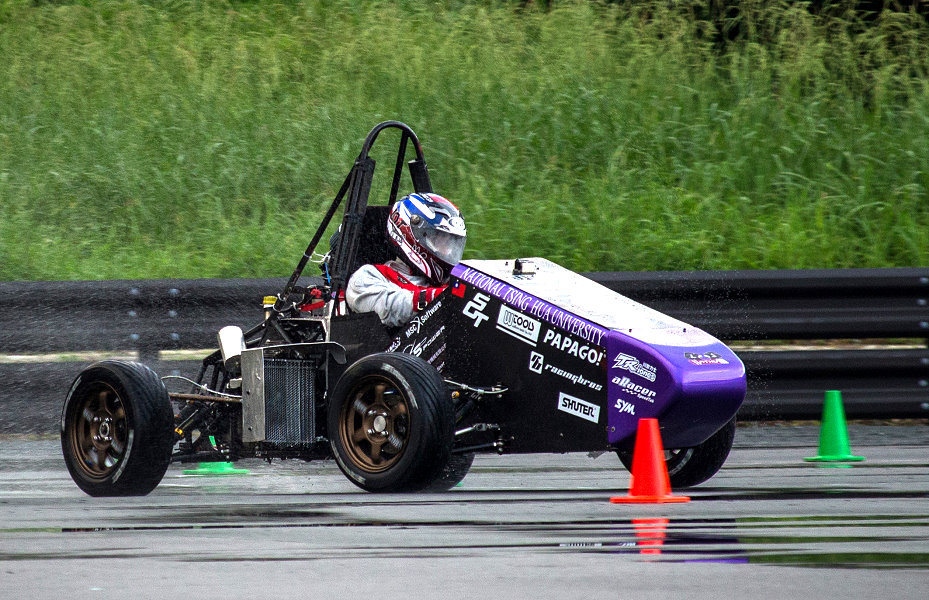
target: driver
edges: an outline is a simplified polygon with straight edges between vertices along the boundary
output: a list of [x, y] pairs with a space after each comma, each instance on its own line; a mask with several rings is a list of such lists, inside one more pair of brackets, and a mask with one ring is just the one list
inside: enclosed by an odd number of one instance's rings
[[451, 268], [461, 260], [466, 240], [466, 227], [457, 207], [441, 195], [430, 193], [415, 193], [404, 197], [391, 207], [387, 223], [387, 232], [391, 243], [398, 251], [398, 258], [381, 265], [363, 265], [349, 279], [345, 295], [348, 306], [355, 312], [376, 312], [384, 325], [399, 326], [410, 320], [414, 314], [426, 307], [447, 285]]

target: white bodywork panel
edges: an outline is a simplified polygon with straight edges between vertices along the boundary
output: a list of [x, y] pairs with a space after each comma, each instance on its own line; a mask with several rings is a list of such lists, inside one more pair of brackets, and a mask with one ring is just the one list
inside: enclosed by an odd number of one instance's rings
[[530, 275], [514, 274], [514, 260], [464, 260], [463, 265], [479, 271], [605, 328], [615, 330], [648, 344], [684, 347], [704, 346], [718, 342], [715, 338], [701, 330], [637, 302], [544, 258], [519, 259], [534, 264], [537, 272]]

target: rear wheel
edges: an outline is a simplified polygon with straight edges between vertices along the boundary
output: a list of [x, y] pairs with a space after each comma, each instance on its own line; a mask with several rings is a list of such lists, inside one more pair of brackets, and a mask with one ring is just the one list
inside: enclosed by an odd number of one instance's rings
[[337, 383], [330, 397], [327, 422], [331, 446], [339, 467], [352, 482], [365, 490], [375, 492], [415, 491], [424, 489], [441, 477], [449, 461], [454, 440], [454, 408], [449, 390], [439, 373], [422, 359], [402, 353], [381, 353], [362, 358], [346, 370]]
[[78, 487], [91, 496], [146, 495], [159, 484], [168, 467], [174, 443], [173, 412], [167, 391], [158, 376], [149, 368], [139, 363], [116, 361], [103, 361], [91, 365], [80, 374], [72, 385], [64, 404], [61, 425], [62, 450], [68, 470]]
[[[708, 480], [716, 474], [725, 462], [732, 447], [736, 428], [736, 422], [734, 418], [712, 436], [700, 445], [693, 447], [665, 451], [665, 459], [672, 488], [685, 488], [695, 486]], [[631, 472], [633, 456], [632, 452], [624, 451], [616, 451], [625, 468]]]

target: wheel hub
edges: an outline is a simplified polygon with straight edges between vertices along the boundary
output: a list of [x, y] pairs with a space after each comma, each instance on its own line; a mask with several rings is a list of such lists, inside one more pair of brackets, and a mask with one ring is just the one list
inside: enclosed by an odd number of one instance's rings
[[98, 417], [95, 418], [96, 424], [96, 433], [93, 437], [94, 441], [101, 443], [110, 444], [112, 441], [112, 419], [108, 417], [101, 419]]
[[386, 407], [382, 406], [376, 406], [368, 409], [365, 415], [365, 432], [369, 441], [374, 443], [381, 444], [391, 435], [393, 427], [391, 416]]
[[373, 429], [375, 433], [385, 435], [388, 422], [386, 416], [378, 414], [374, 417], [373, 422]]
[[341, 437], [348, 442], [347, 449], [352, 460], [360, 468], [369, 472], [379, 472], [387, 469], [398, 459], [406, 444], [409, 419], [406, 401], [394, 386], [379, 378], [371, 378], [356, 389], [353, 402], [344, 409], [340, 422]]

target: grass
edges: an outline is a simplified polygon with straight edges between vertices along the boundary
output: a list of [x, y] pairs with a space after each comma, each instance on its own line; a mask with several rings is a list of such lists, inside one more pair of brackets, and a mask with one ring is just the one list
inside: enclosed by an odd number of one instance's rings
[[[929, 266], [929, 28], [921, 16], [887, 12], [868, 24], [846, 9], [813, 16], [801, 4], [744, 0], [726, 42], [684, 2], [595, 3], [584, 0], [556, 2], [548, 12], [504, 2], [313, 0], [278, 2], [162, 1], [38, 2], [0, 0], [0, 280], [271, 276], [289, 273], [346, 174], [367, 130], [381, 120], [398, 119], [412, 125], [423, 142], [435, 188], [461, 206], [469, 225], [468, 257], [545, 256], [576, 270], [629, 270]], [[392, 167], [392, 143], [379, 143], [383, 170]], [[381, 181], [372, 198], [385, 198], [386, 182]]]

